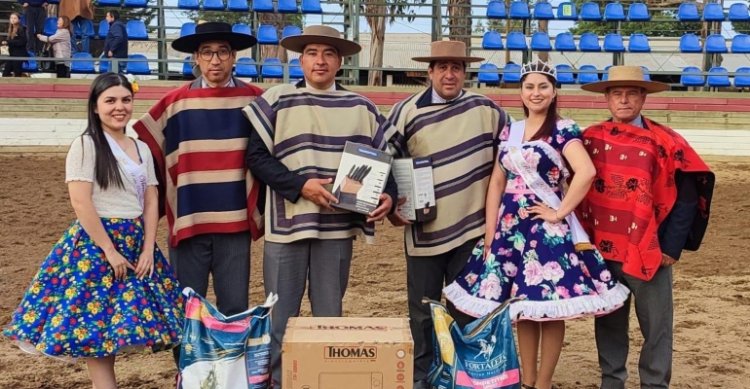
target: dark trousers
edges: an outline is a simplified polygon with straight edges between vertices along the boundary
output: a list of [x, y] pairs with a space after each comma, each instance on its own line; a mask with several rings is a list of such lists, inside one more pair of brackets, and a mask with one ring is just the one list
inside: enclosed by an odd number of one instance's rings
[[316, 317], [340, 317], [343, 311], [342, 300], [346, 291], [349, 278], [353, 240], [349, 239], [306, 239], [289, 243], [264, 242], [264, 286], [266, 294], [273, 293], [278, 294], [278, 301], [272, 311], [271, 371], [275, 389], [282, 385], [281, 348], [288, 318], [299, 316], [301, 304], [306, 288], [311, 305], [312, 314]]
[[595, 333], [602, 378], [601, 389], [625, 389], [628, 375], [626, 367], [629, 348], [629, 320], [631, 299], [635, 301], [636, 314], [644, 341], [640, 351], [639, 364], [640, 389], [665, 389], [669, 387], [672, 368], [673, 322], [672, 267], [661, 267], [650, 281], [644, 281], [622, 273], [622, 263], [607, 260], [607, 265], [614, 278], [628, 287], [631, 291], [631, 295], [625, 303], [623, 307], [609, 314], [595, 319]]
[[43, 34], [44, 23], [47, 16], [46, 11], [43, 7], [28, 6], [25, 11], [27, 41], [26, 45], [27, 51], [32, 52], [38, 55], [42, 50], [44, 43], [37, 39], [37, 34]]
[[10, 61], [5, 61], [4, 68], [2, 74], [3, 77], [10, 77], [12, 73], [16, 77], [20, 77], [22, 73], [22, 65], [23, 61]]
[[[460, 246], [445, 253], [435, 256], [412, 256], [406, 255], [407, 263], [407, 281], [409, 312], [411, 330], [414, 343], [414, 381], [417, 382], [426, 380], [433, 360], [434, 351], [432, 340], [434, 330], [429, 305], [422, 303], [423, 296], [437, 301], [441, 300], [443, 287], [454, 280], [466, 264], [477, 241], [473, 239]], [[456, 310], [454, 306], [449, 303], [448, 308], [450, 314], [461, 327], [476, 319]]]
[[57, 64], [56, 65], [56, 72], [57, 78], [70, 78], [70, 68], [64, 64], [59, 63]]
[[[178, 246], [169, 249], [169, 254], [170, 263], [182, 288], [189, 287], [199, 294], [205, 297], [208, 290], [209, 274], [213, 276], [213, 287], [216, 298], [216, 306], [221, 313], [228, 316], [246, 311], [248, 307], [249, 284], [250, 274], [250, 234], [247, 232], [222, 234], [205, 234], [186, 239], [180, 242]], [[179, 365], [179, 358], [180, 348], [176, 346], [173, 350], [175, 361]]]

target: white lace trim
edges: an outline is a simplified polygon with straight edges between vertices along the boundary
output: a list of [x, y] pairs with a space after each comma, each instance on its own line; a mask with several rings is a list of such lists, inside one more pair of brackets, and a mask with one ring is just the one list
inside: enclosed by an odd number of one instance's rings
[[[521, 300], [510, 305], [510, 314], [514, 321], [523, 320], [543, 321], [552, 320], [565, 320], [578, 318], [584, 316], [598, 316], [605, 315], [621, 307], [630, 294], [630, 290], [622, 284], [618, 284], [603, 294], [578, 296], [560, 300], [549, 300], [541, 301]], [[458, 310], [474, 317], [482, 317], [498, 307], [502, 303], [496, 301], [477, 297], [468, 293], [459, 283], [453, 282], [443, 289], [446, 299], [452, 303]]]

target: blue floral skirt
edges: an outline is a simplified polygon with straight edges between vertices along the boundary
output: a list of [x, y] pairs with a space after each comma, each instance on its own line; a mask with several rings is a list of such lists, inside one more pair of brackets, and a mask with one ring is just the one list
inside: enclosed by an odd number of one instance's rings
[[583, 316], [607, 314], [621, 307], [629, 295], [629, 289], [613, 278], [598, 250], [576, 251], [567, 221], [552, 224], [535, 218], [527, 210], [537, 198], [532, 194], [515, 194], [505, 193], [499, 213], [496, 231], [490, 250], [485, 261], [483, 239], [478, 242], [466, 265], [455, 281], [444, 288], [445, 297], [459, 310], [476, 317], [484, 316], [503, 302], [516, 296], [523, 299], [510, 305], [511, 317], [515, 320], [529, 320], [538, 321], [571, 319]]
[[[112, 269], [101, 251], [76, 219], [51, 250], [14, 313], [11, 322], [4, 330], [4, 335], [16, 341], [22, 349], [60, 358], [101, 357], [113, 355], [124, 348], [147, 347], [154, 349], [170, 348], [180, 342], [183, 322], [183, 299], [173, 271], [159, 249], [155, 247], [153, 275], [139, 280], [131, 269], [123, 280], [116, 280]], [[101, 222], [118, 251], [135, 267], [144, 239], [143, 218], [129, 219], [103, 218]]]

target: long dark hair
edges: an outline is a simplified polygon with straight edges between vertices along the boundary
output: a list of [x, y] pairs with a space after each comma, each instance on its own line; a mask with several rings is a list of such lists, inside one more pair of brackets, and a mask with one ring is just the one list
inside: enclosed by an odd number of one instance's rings
[[15, 15], [19, 21], [17, 25], [14, 25], [9, 22], [8, 25], [9, 25], [8, 30], [8, 39], [14, 39], [19, 33], [19, 32], [23, 27], [21, 21], [21, 16], [20, 14], [16, 12], [12, 12], [9, 16]]
[[[544, 121], [540, 128], [539, 128], [529, 140], [533, 140], [546, 139], [552, 135], [557, 126], [557, 122], [560, 118], [557, 107], [557, 94], [552, 100], [548, 108], [546, 116]], [[544, 75], [552, 85], [555, 90], [556, 88], [556, 82], [555, 78], [547, 74], [541, 73], [537, 73]], [[525, 117], [528, 117], [529, 111], [527, 107], [523, 104], [523, 109]], [[527, 73], [521, 79], [520, 81], [522, 85], [527, 76], [533, 73]]]
[[97, 101], [101, 94], [111, 87], [118, 86], [122, 86], [129, 90], [132, 94], [133, 90], [129, 81], [121, 74], [109, 72], [99, 75], [92, 83], [88, 100], [88, 123], [83, 135], [87, 135], [92, 138], [96, 152], [95, 163], [95, 176], [96, 182], [103, 190], [108, 188], [111, 184], [119, 188], [124, 187], [117, 162], [106, 138], [97, 110]]

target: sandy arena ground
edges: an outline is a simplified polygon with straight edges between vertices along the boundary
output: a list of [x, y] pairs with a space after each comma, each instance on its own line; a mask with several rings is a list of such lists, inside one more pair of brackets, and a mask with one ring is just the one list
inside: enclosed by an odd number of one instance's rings
[[[747, 388], [750, 366], [750, 331], [746, 323], [750, 314], [750, 267], [745, 263], [750, 253], [750, 195], [750, 159], [713, 158], [708, 161], [718, 176], [711, 222], [703, 248], [697, 253], [686, 253], [675, 269], [675, 344], [673, 388]], [[64, 183], [64, 156], [0, 155], [0, 304], [0, 326], [5, 326], [42, 260], [74, 217]], [[400, 230], [385, 225], [379, 227], [378, 244], [369, 247], [357, 241], [350, 283], [345, 302], [346, 316], [374, 316], [407, 317], [404, 257]], [[33, 388], [91, 388], [83, 363], [72, 365], [24, 354], [3, 337], [0, 341], [0, 388], [28, 389]], [[593, 337], [593, 320], [569, 321], [566, 341], [555, 378], [559, 389], [596, 388], [599, 374]], [[132, 354], [119, 357], [116, 367], [121, 389], [173, 388], [176, 371], [169, 353]], [[253, 245], [251, 303], [256, 304], [262, 300], [261, 264], [262, 243]], [[637, 388], [637, 352], [631, 352], [629, 367], [631, 373], [630, 388]], [[642, 342], [637, 324], [633, 318], [631, 350], [638, 351]]]

